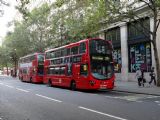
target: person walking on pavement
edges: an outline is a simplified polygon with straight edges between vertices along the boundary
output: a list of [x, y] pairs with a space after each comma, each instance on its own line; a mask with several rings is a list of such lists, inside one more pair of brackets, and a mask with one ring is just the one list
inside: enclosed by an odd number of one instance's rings
[[156, 77], [154, 70], [154, 66], [153, 68], [152, 66], [150, 74], [151, 79], [149, 83], [151, 86], [151, 84], [153, 80], [155, 85], [156, 85], [156, 81], [155, 77]]
[[141, 72], [139, 68], [138, 68], [136, 72], [136, 77], [138, 82], [138, 86], [141, 86], [141, 80], [142, 82], [141, 76]]
[[144, 82], [145, 84], [146, 80], [144, 76], [144, 71], [145, 70], [141, 69], [141, 83], [144, 88]]

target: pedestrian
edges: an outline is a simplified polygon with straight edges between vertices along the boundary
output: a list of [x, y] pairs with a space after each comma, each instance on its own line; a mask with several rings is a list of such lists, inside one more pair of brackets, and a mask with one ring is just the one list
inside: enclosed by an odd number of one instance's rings
[[156, 76], [154, 71], [154, 67], [152, 67], [151, 70], [150, 75], [151, 79], [149, 83], [151, 86], [152, 81], [154, 81], [154, 85], [156, 85]]
[[144, 88], [144, 82], [145, 84], [146, 80], [144, 76], [144, 71], [145, 70], [141, 69], [141, 83]]
[[138, 68], [136, 72], [136, 77], [138, 82], [138, 86], [141, 86], [141, 80], [142, 82], [141, 76], [141, 72], [139, 68]]

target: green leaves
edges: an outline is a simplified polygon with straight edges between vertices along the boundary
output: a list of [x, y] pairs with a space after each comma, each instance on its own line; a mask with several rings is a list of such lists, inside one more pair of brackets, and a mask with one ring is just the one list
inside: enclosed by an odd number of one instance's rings
[[27, 6], [30, 2], [30, 0], [17, 0], [18, 4], [19, 3], [17, 7], [16, 5], [16, 9], [18, 9], [18, 11], [22, 14], [24, 19], [27, 20], [28, 19], [29, 11], [27, 7]]

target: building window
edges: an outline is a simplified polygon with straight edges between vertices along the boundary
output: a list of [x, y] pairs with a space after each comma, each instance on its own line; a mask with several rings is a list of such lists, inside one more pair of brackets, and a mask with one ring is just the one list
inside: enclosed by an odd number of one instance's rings
[[113, 54], [114, 66], [114, 70], [116, 73], [120, 73], [121, 71], [121, 63], [122, 65], [121, 58], [121, 48], [117, 48], [113, 50]]
[[151, 47], [150, 43], [139, 43], [141, 44], [130, 45], [129, 48], [129, 71], [132, 72], [136, 72], [137, 69], [142, 69], [146, 72], [150, 72], [151, 68], [151, 62], [152, 64], [151, 57], [152, 59], [151, 54]]
[[110, 40], [114, 43], [115, 42], [120, 42], [120, 28], [118, 27], [119, 28], [115, 28], [107, 31], [106, 34], [106, 40]]
[[128, 40], [142, 39], [147, 38], [149, 37], [149, 33], [150, 27], [149, 18], [144, 18], [139, 20], [128, 24]]

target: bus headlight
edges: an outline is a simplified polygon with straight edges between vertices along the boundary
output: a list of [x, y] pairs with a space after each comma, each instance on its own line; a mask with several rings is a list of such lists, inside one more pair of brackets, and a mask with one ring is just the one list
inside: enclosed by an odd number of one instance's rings
[[91, 86], [94, 86], [95, 82], [96, 81], [90, 80], [89, 82]]

